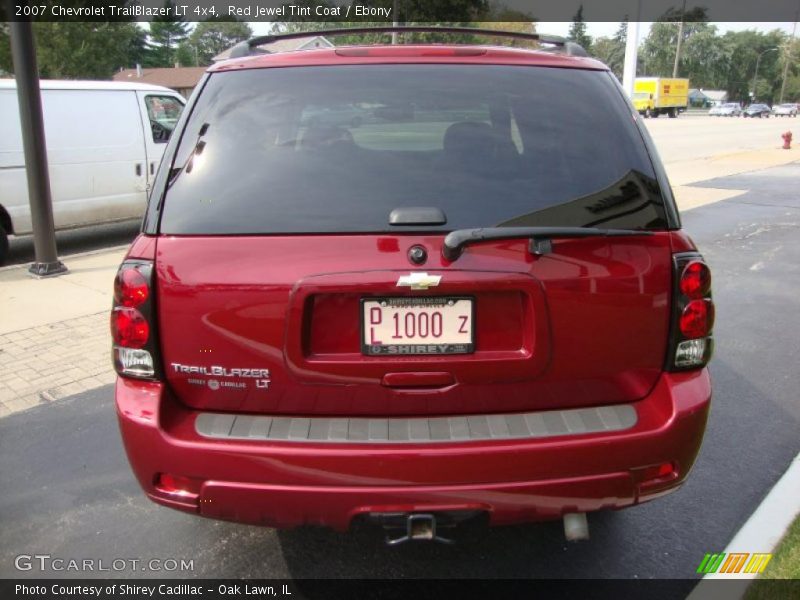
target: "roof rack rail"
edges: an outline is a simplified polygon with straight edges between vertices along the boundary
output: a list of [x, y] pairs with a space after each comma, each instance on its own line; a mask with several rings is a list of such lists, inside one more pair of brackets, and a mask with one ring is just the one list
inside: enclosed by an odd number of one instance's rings
[[573, 56], [588, 56], [586, 50], [580, 45], [562, 37], [543, 34], [518, 32], [466, 27], [436, 26], [380, 26], [376, 27], [345, 28], [278, 34], [271, 34], [252, 38], [237, 44], [231, 49], [229, 58], [240, 58], [260, 53], [254, 50], [258, 46], [284, 40], [320, 36], [358, 35], [376, 33], [437, 33], [470, 34], [492, 37], [502, 37], [529, 40], [552, 45], [557, 47], [559, 52]]

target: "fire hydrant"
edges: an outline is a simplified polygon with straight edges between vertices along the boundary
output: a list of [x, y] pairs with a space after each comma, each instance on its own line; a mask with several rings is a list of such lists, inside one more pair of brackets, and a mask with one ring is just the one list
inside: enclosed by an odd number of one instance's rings
[[791, 131], [787, 131], [781, 135], [784, 141], [783, 149], [790, 149], [791, 147], [792, 135]]

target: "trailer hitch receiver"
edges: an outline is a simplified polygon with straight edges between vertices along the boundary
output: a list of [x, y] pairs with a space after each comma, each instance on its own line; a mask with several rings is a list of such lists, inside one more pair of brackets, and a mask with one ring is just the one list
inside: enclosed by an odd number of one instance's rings
[[435, 515], [427, 513], [408, 514], [405, 521], [406, 529], [405, 535], [399, 537], [386, 539], [387, 545], [393, 546], [414, 540], [421, 541], [433, 541], [452, 545], [455, 541], [437, 535]]

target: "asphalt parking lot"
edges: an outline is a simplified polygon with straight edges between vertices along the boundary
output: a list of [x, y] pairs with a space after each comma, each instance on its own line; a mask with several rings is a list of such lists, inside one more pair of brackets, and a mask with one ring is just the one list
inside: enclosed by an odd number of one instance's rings
[[[691, 578], [705, 553], [721, 551], [800, 450], [796, 365], [800, 344], [800, 322], [797, 318], [800, 289], [800, 200], [796, 192], [800, 163], [795, 164], [692, 184], [699, 187], [746, 190], [745, 194], [690, 211], [683, 216], [684, 226], [707, 257], [714, 274], [714, 292], [717, 309], [716, 354], [711, 366], [715, 396], [706, 437], [696, 467], [684, 488], [669, 497], [625, 511], [590, 515], [590, 541], [574, 544], [564, 542], [561, 521], [481, 531], [454, 546], [410, 545], [390, 548], [383, 545], [379, 531], [365, 530], [346, 535], [315, 529], [279, 531], [200, 519], [151, 504], [143, 496], [128, 467], [117, 430], [110, 385], [0, 419], [0, 520], [0, 577], [85, 577], [93, 574], [14, 569], [15, 555], [43, 553], [65, 558], [193, 559], [192, 573], [124, 570], [101, 575], [122, 577], [357, 578]], [[702, 127], [706, 117], [648, 122], [650, 128], [672, 125]], [[772, 129], [754, 129], [754, 135], [772, 136]], [[720, 127], [763, 126], [750, 121]]]

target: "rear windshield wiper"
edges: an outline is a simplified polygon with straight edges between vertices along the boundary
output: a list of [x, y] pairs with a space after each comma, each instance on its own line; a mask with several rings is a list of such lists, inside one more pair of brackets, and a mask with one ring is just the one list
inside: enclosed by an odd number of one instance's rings
[[534, 254], [544, 254], [551, 251], [551, 238], [615, 237], [643, 235], [652, 235], [651, 231], [625, 229], [607, 229], [576, 227], [498, 227], [454, 230], [445, 237], [442, 253], [445, 259], [449, 261], [454, 261], [458, 259], [467, 245], [484, 241], [523, 238], [531, 238], [530, 251]]

